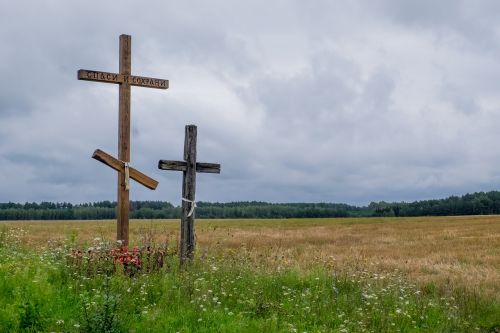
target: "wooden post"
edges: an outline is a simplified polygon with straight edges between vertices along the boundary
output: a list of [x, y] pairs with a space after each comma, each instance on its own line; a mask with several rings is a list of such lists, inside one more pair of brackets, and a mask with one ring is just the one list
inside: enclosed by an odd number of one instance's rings
[[197, 129], [195, 125], [187, 125], [185, 129], [184, 158], [187, 164], [186, 170], [183, 173], [182, 207], [181, 228], [181, 234], [180, 257], [182, 262], [193, 257], [194, 245], [194, 219], [195, 213], [193, 208], [195, 198], [196, 182], [196, 155]]
[[197, 142], [197, 127], [194, 125], [186, 125], [185, 130], [184, 157], [184, 161], [164, 160], [160, 160], [158, 165], [159, 169], [166, 170], [183, 171], [182, 200], [181, 232], [180, 247], [180, 260], [182, 264], [192, 259], [195, 247], [195, 234], [194, 225], [195, 215], [194, 210], [195, 206], [196, 172], [211, 173], [220, 173], [220, 164], [196, 162], [196, 156], [197, 150], [196, 146]]
[[79, 69], [78, 74], [78, 80], [94, 81], [119, 84], [118, 150], [118, 161], [108, 154], [98, 150], [94, 153], [93, 157], [118, 171], [117, 206], [117, 240], [122, 242], [123, 245], [128, 245], [129, 237], [129, 177], [152, 189], [156, 188], [157, 182], [134, 169], [129, 167], [130, 157], [130, 152], [131, 90], [131, 86], [137, 86], [160, 89], [168, 89], [169, 85], [168, 80], [131, 75], [131, 36], [127, 35], [120, 35], [119, 42], [119, 73], [114, 73]]
[[[118, 158], [122, 161], [127, 163], [130, 162], [130, 103], [131, 91], [129, 82], [125, 82], [119, 85], [119, 122], [118, 145]], [[125, 173], [118, 173], [118, 177], [117, 228], [117, 240], [121, 240], [124, 245], [128, 245], [129, 235], [129, 186], [127, 182]], [[127, 35], [120, 35], [119, 44], [119, 73], [123, 75], [131, 75], [131, 36]]]

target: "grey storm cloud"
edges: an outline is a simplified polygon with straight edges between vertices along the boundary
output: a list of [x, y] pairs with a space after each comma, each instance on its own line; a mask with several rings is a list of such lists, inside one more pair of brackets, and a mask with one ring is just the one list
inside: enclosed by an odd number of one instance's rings
[[217, 1], [153, 2], [113, 1], [63, 1], [39, 2], [23, 0], [0, 3], [0, 196], [0, 201], [38, 201], [47, 200], [81, 202], [116, 199], [116, 172], [89, 158], [96, 147], [117, 154], [118, 87], [112, 85], [76, 80], [76, 72], [80, 68], [113, 72], [118, 71], [118, 36], [123, 33], [132, 35], [132, 73], [171, 80], [168, 91], [132, 87], [132, 165], [161, 182], [156, 192], [132, 184], [131, 199], [180, 201], [181, 174], [157, 170], [158, 159], [181, 159], [185, 124], [198, 124], [198, 160], [222, 163], [222, 175], [199, 175], [197, 200], [214, 201], [263, 200], [275, 202], [302, 201], [328, 201], [364, 204], [374, 200], [414, 200], [498, 188], [500, 153], [495, 144], [500, 138], [496, 125], [500, 120], [499, 78], [500, 6], [496, 1], [313, 1]]

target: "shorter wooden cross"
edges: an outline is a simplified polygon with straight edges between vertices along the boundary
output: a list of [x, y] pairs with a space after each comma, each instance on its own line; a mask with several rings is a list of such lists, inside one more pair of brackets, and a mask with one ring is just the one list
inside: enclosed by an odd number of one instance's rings
[[213, 173], [220, 173], [220, 164], [196, 162], [197, 127], [194, 125], [186, 125], [185, 130], [184, 157], [184, 161], [160, 160], [158, 166], [159, 169], [166, 170], [183, 171], [182, 200], [181, 232], [180, 249], [180, 254], [181, 264], [187, 260], [193, 258], [194, 245], [194, 216], [195, 200], [196, 178], [196, 172]]

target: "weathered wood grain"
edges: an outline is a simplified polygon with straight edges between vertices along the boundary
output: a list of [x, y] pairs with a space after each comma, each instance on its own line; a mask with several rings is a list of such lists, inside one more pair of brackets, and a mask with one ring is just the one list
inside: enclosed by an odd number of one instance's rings
[[[162, 170], [179, 171], [186, 171], [187, 167], [187, 162], [183, 161], [167, 160], [159, 160], [158, 168]], [[209, 173], [220, 173], [220, 164], [200, 162], [196, 162], [196, 172]]]
[[147, 77], [131, 75], [123, 75], [123, 74], [89, 70], [81, 69], [78, 72], [78, 79], [81, 80], [102, 82], [118, 84], [126, 83], [132, 86], [146, 87], [150, 88], [163, 89], [168, 89], [169, 85], [169, 81], [162, 79]]
[[196, 165], [196, 172], [207, 173], [213, 173], [220, 174], [221, 168], [220, 164], [210, 163], [201, 162], [197, 162]]
[[[96, 149], [91, 157], [103, 163], [112, 168], [120, 173], [124, 173], [125, 166], [123, 162], [117, 159], [103, 151], [99, 149]], [[158, 181], [157, 181], [134, 168], [129, 166], [129, 177], [134, 180], [148, 188], [154, 190], [158, 185]]]
[[96, 71], [81, 69], [79, 70], [78, 71], [78, 80], [93, 81], [112, 83], [119, 84], [123, 82], [123, 76], [117, 73], [104, 72], [98, 71]]
[[183, 171], [182, 200], [181, 233], [180, 246], [180, 257], [181, 265], [192, 259], [195, 246], [194, 240], [195, 238], [194, 225], [195, 213], [194, 213], [196, 182], [196, 172], [215, 173], [220, 173], [220, 164], [210, 163], [196, 162], [197, 127], [194, 125], [186, 125], [185, 130], [184, 157], [184, 161], [166, 160], [160, 160], [158, 163], [158, 168], [163, 170], [178, 171]]
[[[130, 99], [131, 95], [130, 84], [126, 83], [122, 83], [119, 87], [119, 119], [118, 124], [119, 128], [118, 137], [118, 155], [120, 160], [126, 162], [130, 162]], [[121, 240], [124, 245], [128, 245], [129, 233], [129, 190], [126, 186], [125, 173], [118, 173], [118, 200], [117, 215], [118, 221], [117, 240]], [[127, 35], [120, 35], [119, 44], [119, 50], [120, 54], [119, 61], [119, 70], [120, 74], [127, 75], [131, 75], [131, 36]]]
[[185, 131], [184, 158], [186, 162], [186, 169], [183, 173], [183, 184], [182, 197], [192, 202], [182, 201], [181, 234], [181, 247], [180, 252], [181, 258], [181, 262], [192, 259], [194, 250], [194, 224], [195, 212], [189, 214], [194, 204], [196, 185], [196, 151], [197, 129], [195, 125], [189, 125], [185, 127]]

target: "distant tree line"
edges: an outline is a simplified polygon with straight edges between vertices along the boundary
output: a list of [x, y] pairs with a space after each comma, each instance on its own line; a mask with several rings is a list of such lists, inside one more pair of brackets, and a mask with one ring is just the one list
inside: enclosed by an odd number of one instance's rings
[[483, 215], [500, 214], [500, 191], [491, 191], [489, 192], [478, 192], [461, 196], [453, 196], [443, 199], [417, 201], [409, 203], [404, 202], [394, 203], [379, 202], [377, 203], [372, 202], [367, 208], [372, 216], [443, 216], [466, 215]]
[[[490, 192], [479, 192], [462, 196], [452, 196], [445, 199], [427, 200], [411, 202], [373, 202], [366, 206], [359, 207], [351, 205], [334, 203], [270, 203], [253, 201], [249, 202], [214, 203], [206, 202], [197, 202], [196, 214], [197, 218], [309, 218], [332, 217], [366, 217], [431, 216], [500, 214], [500, 192], [495, 190]], [[106, 201], [80, 204], [43, 202], [39, 203], [0, 203], [0, 220], [85, 220], [112, 219], [116, 218], [116, 202]], [[175, 206], [168, 202], [156, 201], [131, 201], [130, 206], [131, 212], [129, 217], [139, 219], [161, 219], [180, 218], [181, 212], [181, 207]]]

